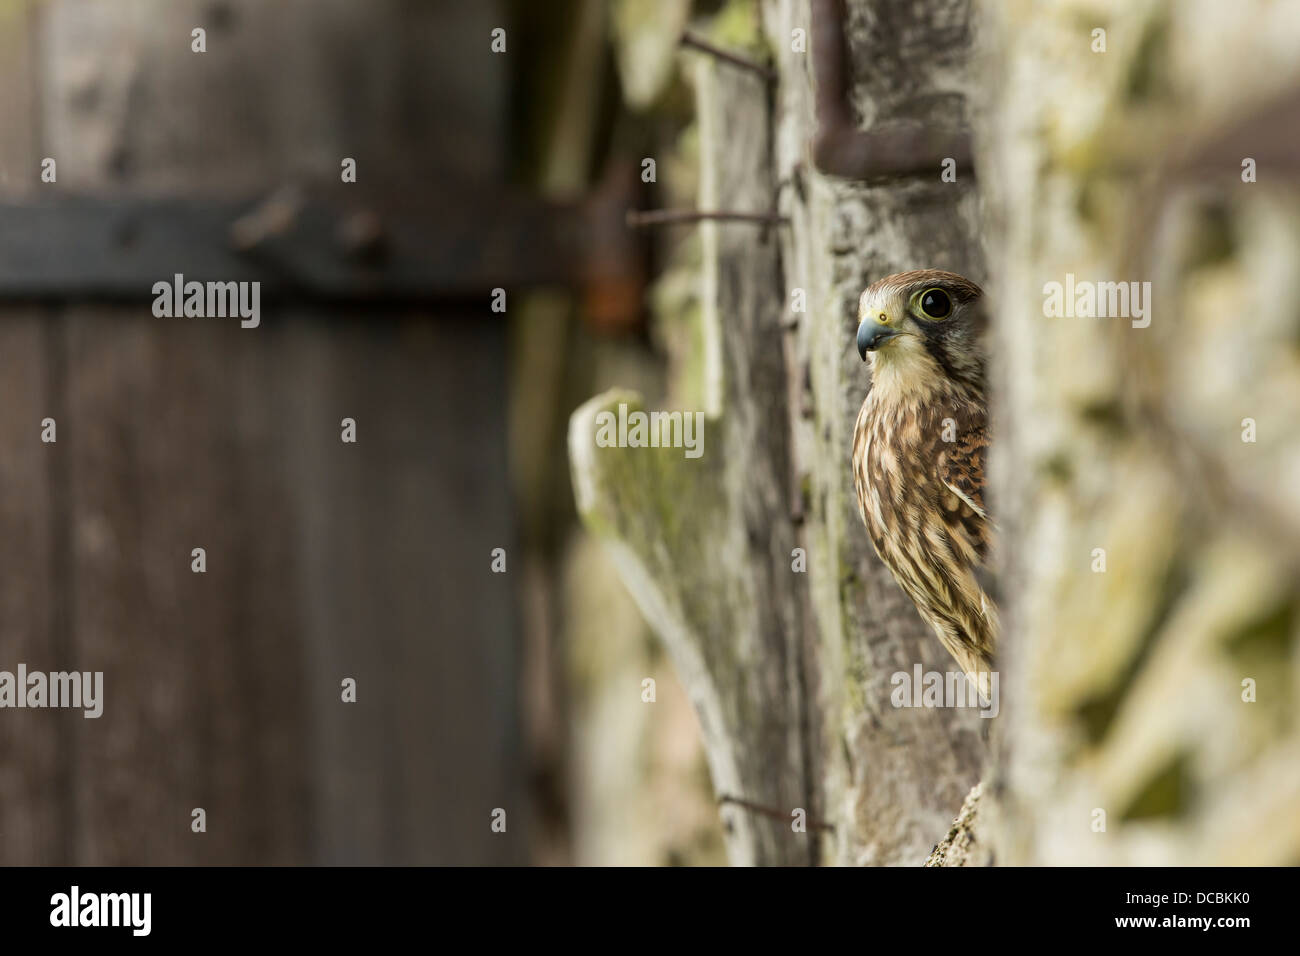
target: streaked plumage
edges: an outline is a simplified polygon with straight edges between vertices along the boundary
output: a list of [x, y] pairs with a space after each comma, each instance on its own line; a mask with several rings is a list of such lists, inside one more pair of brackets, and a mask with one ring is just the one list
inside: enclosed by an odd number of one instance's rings
[[[861, 514], [877, 553], [966, 674], [991, 670], [998, 626], [996, 609], [983, 584], [993, 534], [984, 501], [985, 459], [989, 439], [985, 390], [984, 315], [980, 288], [954, 273], [926, 270], [886, 276], [865, 290], [860, 299], [858, 345], [864, 359], [871, 357], [872, 385], [855, 425], [852, 464]], [[942, 312], [946, 300], [948, 313], [935, 318], [926, 312]]]

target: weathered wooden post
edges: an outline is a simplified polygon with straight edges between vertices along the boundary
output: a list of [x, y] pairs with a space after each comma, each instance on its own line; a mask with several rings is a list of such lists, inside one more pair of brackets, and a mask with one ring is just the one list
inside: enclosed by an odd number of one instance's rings
[[[648, 619], [664, 638], [700, 713], [715, 786], [723, 802], [731, 856], [735, 862], [920, 863], [943, 835], [981, 770], [977, 718], [967, 712], [894, 708], [889, 676], [918, 662], [942, 670], [944, 653], [875, 557], [857, 516], [849, 465], [849, 435], [869, 380], [852, 346], [857, 293], [874, 278], [899, 270], [934, 266], [984, 278], [975, 224], [975, 187], [966, 165], [965, 62], [971, 35], [964, 1], [919, 8], [856, 2], [839, 5], [774, 0], [763, 5], [765, 39], [772, 52], [776, 83], [715, 57], [694, 65], [700, 137], [701, 209], [782, 215], [782, 226], [705, 223], [698, 367], [709, 436], [703, 460], [683, 460], [680, 451], [596, 447], [596, 415], [634, 398], [615, 392], [594, 399], [573, 415], [569, 440], [579, 507], [590, 529], [605, 540]], [[798, 808], [819, 826], [792, 833], [791, 813]], [[864, 127], [818, 131], [817, 118]], [[956, 181], [944, 180], [945, 158], [955, 159]], [[829, 131], [846, 150], [817, 146]], [[907, 70], [870, 67], [900, 60]]]

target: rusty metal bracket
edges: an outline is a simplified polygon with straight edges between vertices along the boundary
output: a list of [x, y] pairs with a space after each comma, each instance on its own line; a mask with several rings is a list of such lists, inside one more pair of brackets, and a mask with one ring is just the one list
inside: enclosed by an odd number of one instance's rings
[[937, 127], [919, 122], [903, 122], [876, 129], [860, 129], [849, 99], [850, 72], [848, 43], [843, 31], [845, 12], [843, 0], [810, 0], [811, 25], [817, 130], [812, 147], [813, 162], [821, 172], [838, 177], [863, 180], [932, 173], [937, 175], [944, 158], [954, 159], [959, 170], [970, 171], [972, 155], [971, 137], [968, 130]]
[[553, 203], [522, 194], [458, 192], [422, 196], [414, 192], [369, 200], [354, 192], [346, 203], [324, 189], [313, 197], [282, 188], [268, 198], [240, 201], [71, 196], [36, 202], [0, 204], [0, 301], [141, 301], [151, 299], [153, 284], [179, 273], [198, 281], [260, 281], [264, 298], [380, 305], [475, 297], [490, 289], [556, 285], [588, 287], [639, 281], [642, 251], [624, 226], [629, 194], [606, 189], [579, 203]]

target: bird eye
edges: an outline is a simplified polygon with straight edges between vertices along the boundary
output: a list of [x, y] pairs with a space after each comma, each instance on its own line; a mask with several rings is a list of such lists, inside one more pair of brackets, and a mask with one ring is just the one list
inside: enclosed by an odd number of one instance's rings
[[952, 304], [949, 295], [939, 288], [930, 288], [918, 294], [915, 301], [921, 312], [925, 317], [933, 319], [941, 319], [947, 317], [952, 312]]

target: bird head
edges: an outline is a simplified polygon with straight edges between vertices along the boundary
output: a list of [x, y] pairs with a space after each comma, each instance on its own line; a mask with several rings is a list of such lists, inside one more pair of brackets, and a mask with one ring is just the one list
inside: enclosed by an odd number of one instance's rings
[[986, 323], [979, 287], [958, 274], [934, 270], [921, 270], [890, 275], [875, 282], [862, 293], [859, 304], [858, 349], [865, 362], [870, 354], [874, 376], [887, 368], [905, 384], [918, 385], [921, 377], [943, 375], [950, 379], [977, 384], [982, 380], [984, 365], [983, 335]]

